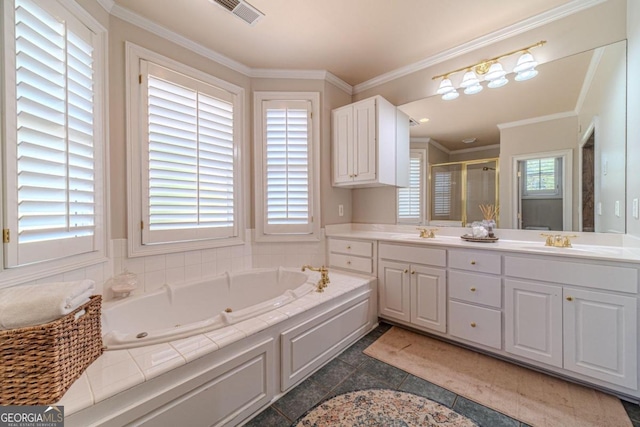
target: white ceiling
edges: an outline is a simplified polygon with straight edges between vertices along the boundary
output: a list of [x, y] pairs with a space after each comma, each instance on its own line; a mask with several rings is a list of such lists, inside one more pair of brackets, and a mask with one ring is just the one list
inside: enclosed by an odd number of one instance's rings
[[252, 27], [210, 0], [114, 0], [119, 5], [149, 19], [204, 46], [252, 68], [304, 70], [327, 70], [352, 86], [432, 56], [551, 9], [570, 2], [570, 0], [373, 0], [249, 0], [250, 4], [266, 15]]

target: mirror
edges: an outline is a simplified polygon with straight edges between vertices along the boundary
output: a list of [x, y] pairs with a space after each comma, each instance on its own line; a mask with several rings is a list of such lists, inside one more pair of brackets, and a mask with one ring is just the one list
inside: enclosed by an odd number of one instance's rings
[[[537, 78], [517, 83], [508, 73], [509, 85], [494, 89], [487, 88], [475, 95], [461, 94], [456, 100], [444, 101], [437, 95], [397, 107], [416, 121], [427, 117], [428, 122], [410, 128], [412, 148], [428, 148], [428, 164], [499, 157], [500, 228], [523, 228], [521, 207], [534, 204], [543, 199], [522, 201], [521, 183], [517, 179], [518, 165], [527, 159], [562, 156], [562, 173], [559, 184], [563, 190], [561, 226], [555, 225], [549, 229], [625, 233], [626, 71], [626, 40], [539, 65]], [[546, 226], [544, 219], [536, 218], [536, 226]], [[462, 142], [473, 138], [473, 143]]]

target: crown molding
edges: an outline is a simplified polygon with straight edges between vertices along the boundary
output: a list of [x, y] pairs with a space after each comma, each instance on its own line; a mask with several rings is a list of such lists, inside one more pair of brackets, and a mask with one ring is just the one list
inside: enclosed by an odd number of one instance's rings
[[587, 96], [592, 84], [594, 79], [605, 49], [603, 46], [599, 48], [595, 49], [588, 67], [576, 104], [575, 111], [579, 113], [582, 110], [584, 102]]
[[491, 144], [493, 145], [488, 145], [462, 149], [450, 151], [450, 154], [456, 154], [474, 152], [483, 151], [493, 149], [498, 149], [500, 148], [500, 144]]
[[539, 123], [548, 121], [555, 120], [572, 117], [577, 117], [578, 115], [576, 111], [568, 111], [542, 116], [511, 122], [497, 124], [497, 127], [501, 130], [520, 126]]
[[268, 78], [275, 79], [279, 78], [290, 79], [299, 79], [324, 80], [334, 85], [340, 89], [351, 95], [353, 87], [327, 70], [298, 70], [276, 69], [263, 69], [257, 68], [251, 70], [250, 77], [257, 78]]
[[114, 16], [179, 45], [216, 62], [231, 69], [247, 76], [251, 76], [252, 69], [245, 65], [213, 50], [191, 40], [148, 19], [132, 11], [115, 3], [110, 13]]
[[393, 80], [430, 67], [473, 51], [507, 39], [587, 9], [603, 3], [608, 0], [573, 0], [565, 4], [486, 35], [429, 57], [425, 59], [391, 71], [354, 86], [353, 91], [356, 94]]
[[451, 150], [447, 148], [433, 139], [429, 138], [429, 143], [437, 148], [447, 154], [451, 154]]
[[115, 1], [113, 0], [97, 0], [98, 3], [110, 14], [115, 4]]

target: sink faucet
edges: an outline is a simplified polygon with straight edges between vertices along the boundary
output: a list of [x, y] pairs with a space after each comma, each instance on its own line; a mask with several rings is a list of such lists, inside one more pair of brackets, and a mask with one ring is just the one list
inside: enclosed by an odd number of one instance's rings
[[549, 234], [541, 233], [541, 236], [546, 237], [545, 246], [560, 247], [565, 248], [570, 248], [572, 247], [570, 239], [579, 237], [575, 235], [566, 235], [564, 236], [559, 234], [553, 235]]
[[318, 268], [314, 267], [310, 265], [304, 265], [301, 270], [304, 272], [307, 269], [312, 271], [321, 272], [321, 278], [317, 284], [316, 292], [323, 292], [325, 287], [330, 283], [329, 277], [328, 275], [329, 271], [324, 265]]
[[435, 238], [435, 231], [439, 230], [436, 228], [432, 229], [420, 228], [415, 228], [420, 231], [420, 237], [423, 238]]

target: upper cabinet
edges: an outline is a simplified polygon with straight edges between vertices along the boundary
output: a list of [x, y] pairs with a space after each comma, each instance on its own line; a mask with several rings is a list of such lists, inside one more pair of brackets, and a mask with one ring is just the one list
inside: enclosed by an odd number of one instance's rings
[[387, 185], [404, 187], [408, 185], [409, 157], [409, 117], [381, 96], [376, 96], [336, 109], [332, 111], [333, 186], [368, 187]]

